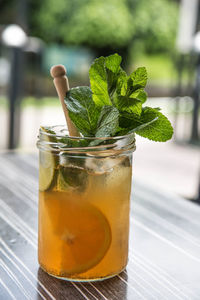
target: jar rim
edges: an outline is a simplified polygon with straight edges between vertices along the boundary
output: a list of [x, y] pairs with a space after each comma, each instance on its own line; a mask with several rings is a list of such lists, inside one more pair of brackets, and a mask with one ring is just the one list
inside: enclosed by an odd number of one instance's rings
[[98, 137], [76, 136], [72, 136], [60, 134], [49, 133], [42, 130], [42, 127], [49, 127], [47, 128], [52, 129], [58, 127], [63, 127], [63, 128], [65, 131], [65, 133], [69, 133], [69, 132], [66, 125], [61, 125], [45, 126], [46, 125], [39, 127], [39, 133], [41, 133], [47, 136], [52, 137], [56, 137], [63, 138], [63, 137], [76, 140], [82, 139], [80, 140], [102, 140], [100, 141], [107, 140], [111, 140], [109, 139], [115, 140], [122, 139], [131, 136], [135, 136], [135, 134], [134, 132], [126, 134], [126, 135], [115, 136], [105, 137]]
[[[68, 131], [66, 125], [56, 125], [54, 126], [41, 126], [39, 130], [39, 134], [37, 143], [37, 147], [45, 151], [53, 151], [54, 153], [63, 152], [77, 154], [79, 153], [84, 154], [95, 154], [95, 152], [102, 153], [102, 155], [116, 155], [124, 153], [130, 153], [136, 150], [135, 141], [135, 134], [131, 133], [123, 136], [105, 137], [86, 137], [82, 136], [78, 137], [72, 136], [67, 135]], [[55, 134], [46, 131], [42, 128], [46, 128], [49, 130], [56, 131]], [[88, 143], [81, 145], [81, 142], [88, 142]], [[75, 141], [80, 142], [80, 144], [74, 143]], [[68, 145], [72, 142], [71, 146]], [[63, 143], [63, 137], [65, 140]], [[97, 141], [97, 145], [95, 142]], [[98, 143], [99, 141], [102, 143]]]

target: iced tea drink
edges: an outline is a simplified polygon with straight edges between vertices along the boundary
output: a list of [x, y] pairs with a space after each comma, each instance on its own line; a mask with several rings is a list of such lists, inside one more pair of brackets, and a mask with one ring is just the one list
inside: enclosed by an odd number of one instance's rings
[[90, 140], [86, 147], [75, 147], [61, 142], [50, 134], [40, 132], [40, 140], [38, 144], [40, 149], [39, 198], [39, 261], [41, 268], [50, 274], [60, 278], [78, 281], [103, 280], [119, 273], [126, 267], [128, 254], [129, 219], [132, 165], [132, 152], [135, 146], [133, 134], [129, 136], [105, 139], [101, 145], [93, 146]]

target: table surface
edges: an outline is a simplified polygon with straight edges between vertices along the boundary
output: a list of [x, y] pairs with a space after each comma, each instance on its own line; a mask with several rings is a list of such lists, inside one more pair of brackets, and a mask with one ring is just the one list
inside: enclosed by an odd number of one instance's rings
[[141, 299], [200, 299], [200, 207], [174, 195], [168, 195], [156, 191], [140, 183], [134, 182], [133, 187], [130, 222], [131, 226], [130, 233], [129, 262], [126, 270], [116, 277], [102, 282], [90, 283], [76, 283], [59, 280], [48, 275], [40, 269], [37, 260], [37, 198], [38, 180], [37, 159], [36, 155], [11, 153], [0, 154], [0, 300], [17, 299], [21, 300], [26, 299], [104, 299], [134, 300]]

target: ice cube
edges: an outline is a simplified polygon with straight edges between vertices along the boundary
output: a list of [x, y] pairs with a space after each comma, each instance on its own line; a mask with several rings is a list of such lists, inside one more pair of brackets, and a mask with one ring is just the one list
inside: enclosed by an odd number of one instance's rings
[[86, 169], [89, 174], [99, 175], [112, 172], [115, 167], [122, 164], [125, 166], [130, 166], [130, 161], [128, 157], [122, 156], [118, 156], [120, 157], [113, 157], [97, 158], [89, 157], [86, 159], [85, 166]]
[[77, 167], [85, 169], [83, 167], [85, 162], [85, 158], [83, 157], [78, 156], [80, 155], [75, 155], [69, 154], [65, 152], [61, 152], [59, 156], [59, 163], [61, 166], [68, 167], [73, 167], [74, 165], [75, 169]]
[[109, 188], [114, 190], [115, 189], [120, 186], [122, 188], [127, 187], [127, 183], [131, 180], [131, 166], [130, 161], [128, 157], [126, 157], [113, 167], [112, 173], [111, 171], [106, 178], [106, 183], [105, 183]]

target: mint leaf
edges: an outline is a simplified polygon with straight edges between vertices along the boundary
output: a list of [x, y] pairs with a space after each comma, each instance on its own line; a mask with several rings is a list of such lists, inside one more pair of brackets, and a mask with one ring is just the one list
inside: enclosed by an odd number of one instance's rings
[[84, 87], [78, 87], [70, 89], [70, 90], [67, 94], [65, 100], [64, 100], [68, 110], [70, 118], [73, 122], [79, 131], [85, 136], [93, 136], [95, 135], [98, 118], [100, 113], [92, 98], [92, 93], [90, 88], [86, 87], [82, 86]]
[[144, 120], [143, 117], [143, 112], [141, 116], [135, 115], [136, 114], [122, 113], [119, 118], [119, 122], [118, 135], [128, 134], [132, 132], [136, 132], [136, 130], [139, 130], [143, 128], [157, 120], [157, 117], [154, 117], [154, 116], [148, 120]]
[[115, 102], [116, 107], [117, 107], [120, 112], [124, 112], [124, 111], [129, 113], [133, 113], [137, 115], [140, 115], [142, 111], [142, 102], [139, 100], [138, 99], [124, 96], [119, 96]]
[[132, 98], [136, 98], [136, 99], [141, 101], [143, 105], [143, 103], [147, 100], [147, 94], [144, 90], [140, 89], [139, 89], [135, 91], [129, 96]]
[[137, 68], [134, 72], [133, 71], [129, 77], [129, 79], [133, 80], [132, 81], [132, 84], [134, 88], [134, 90], [138, 89], [143, 88], [146, 86], [147, 80], [147, 72], [145, 67], [141, 67]]
[[121, 58], [118, 54], [114, 54], [107, 57], [106, 56], [105, 63], [105, 67], [107, 75], [108, 92], [110, 97], [112, 103], [112, 97], [116, 89], [119, 73], [121, 72], [120, 64], [121, 62]]
[[108, 105], [112, 105], [108, 92], [108, 87], [106, 74], [105, 67], [105, 58], [103, 57], [99, 57], [101, 58], [96, 59], [92, 65], [91, 66], [89, 71], [90, 79], [90, 84], [93, 95], [93, 99], [95, 103], [99, 106]]
[[118, 74], [117, 84], [116, 89], [116, 94], [118, 95], [125, 96], [127, 92], [127, 81], [128, 77], [125, 71], [120, 68]]
[[122, 60], [121, 55], [120, 57], [117, 53], [112, 55], [111, 55], [105, 58], [105, 67], [114, 73], [117, 73]]
[[79, 139], [75, 140], [77, 139], [70, 139], [70, 137], [69, 136], [65, 136], [61, 138], [60, 137], [59, 142], [63, 144], [63, 145], [59, 147], [62, 148], [67, 148], [65, 147], [69, 148], [84, 147], [88, 146], [89, 142], [90, 142], [89, 140]]
[[111, 106], [103, 106], [103, 107], [100, 114], [97, 127], [98, 128], [95, 136], [98, 137], [107, 137], [112, 136], [115, 134], [119, 124], [119, 113], [117, 109], [115, 107]]
[[[173, 133], [173, 129], [169, 120], [160, 112], [156, 109], [154, 109], [150, 107], [144, 107], [140, 120], [141, 124], [139, 129], [138, 127], [135, 131], [138, 135], [142, 136], [154, 141], [164, 142], [172, 138]], [[143, 124], [144, 126], [146, 122], [146, 126], [141, 127]]]
[[112, 95], [116, 89], [116, 85], [118, 77], [118, 73], [120, 70], [121, 57], [117, 54], [115, 54], [104, 58], [106, 57], [101, 57], [95, 60], [93, 64], [91, 66], [89, 71], [91, 88], [93, 95], [93, 99], [96, 104], [97, 105], [101, 107], [104, 105], [112, 105]]
[[134, 72], [133, 71], [129, 77], [128, 75], [127, 82], [127, 91], [126, 95], [129, 97], [130, 97], [132, 93], [138, 90], [143, 91], [144, 87], [146, 86], [147, 80], [147, 72], [145, 67], [139, 67], [141, 68], [137, 68]]
[[139, 117], [135, 115], [127, 114], [125, 115], [120, 117], [118, 133], [118, 135], [125, 134], [132, 132], [134, 132], [139, 135], [147, 138], [154, 141], [164, 142], [172, 138], [173, 133], [173, 129], [169, 120], [161, 113], [156, 109], [149, 107], [144, 107], [142, 110], [141, 116]]
[[[84, 191], [87, 185], [88, 181], [88, 175], [87, 173], [82, 166], [78, 164], [81, 160], [81, 159], [76, 158], [73, 163], [73, 161], [69, 160], [69, 157], [66, 156], [67, 162], [66, 166], [59, 166], [58, 173], [58, 177], [57, 181], [58, 189], [62, 191], [65, 191], [69, 189], [69, 187], [73, 187], [75, 189], [80, 192]], [[84, 160], [82, 160], [82, 163], [84, 163]]]

